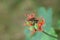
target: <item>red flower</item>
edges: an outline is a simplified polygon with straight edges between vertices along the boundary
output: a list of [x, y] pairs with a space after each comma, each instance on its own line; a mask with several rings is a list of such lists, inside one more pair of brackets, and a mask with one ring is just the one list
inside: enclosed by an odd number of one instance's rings
[[42, 31], [42, 26], [44, 25], [45, 21], [43, 18], [41, 22], [38, 22], [38, 30], [41, 31]]
[[35, 14], [33, 13], [31, 14], [26, 14], [27, 18], [27, 20], [29, 20], [35, 17]]

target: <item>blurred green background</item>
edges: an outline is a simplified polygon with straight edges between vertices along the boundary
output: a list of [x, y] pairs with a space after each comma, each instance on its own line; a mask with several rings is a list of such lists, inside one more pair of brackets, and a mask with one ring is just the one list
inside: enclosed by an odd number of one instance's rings
[[[24, 30], [24, 26], [23, 25], [25, 17], [24, 19], [25, 16], [23, 15], [26, 13], [30, 13], [34, 11], [35, 13], [36, 11], [36, 9], [42, 5], [40, 4], [42, 4], [40, 0], [0, 0], [0, 40], [25, 40]], [[59, 39], [60, 37], [60, 0], [54, 0], [52, 1], [53, 15], [53, 27], [58, 35], [59, 35]], [[36, 15], [37, 15], [37, 14], [36, 13]]]

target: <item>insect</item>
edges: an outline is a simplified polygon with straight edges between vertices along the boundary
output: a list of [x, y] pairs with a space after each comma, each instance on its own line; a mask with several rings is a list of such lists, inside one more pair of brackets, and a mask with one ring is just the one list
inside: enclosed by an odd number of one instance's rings
[[32, 33], [33, 34], [37, 31], [43, 31], [43, 28], [42, 27], [45, 23], [45, 21], [43, 17], [39, 18], [36, 18], [34, 13], [30, 14], [25, 15], [27, 16], [26, 23], [27, 26], [29, 26], [29, 29]]

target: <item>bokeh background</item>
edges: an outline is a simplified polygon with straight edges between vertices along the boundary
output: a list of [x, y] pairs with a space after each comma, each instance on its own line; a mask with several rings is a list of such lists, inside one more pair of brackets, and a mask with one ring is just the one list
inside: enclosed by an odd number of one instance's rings
[[[0, 40], [25, 40], [24, 29], [23, 23], [24, 23], [25, 18], [24, 14], [25, 16], [25, 12], [26, 13], [36, 12], [36, 9], [42, 5], [44, 3], [41, 3], [41, 0], [0, 0]], [[52, 1], [53, 15], [53, 21], [52, 24], [53, 22], [53, 27], [55, 30], [55, 31], [59, 37], [60, 38], [60, 0], [49, 0]], [[43, 1], [44, 1], [45, 0], [43, 0]], [[36, 15], [37, 15], [37, 14], [36, 13]], [[60, 40], [60, 39], [59, 39], [59, 40]]]

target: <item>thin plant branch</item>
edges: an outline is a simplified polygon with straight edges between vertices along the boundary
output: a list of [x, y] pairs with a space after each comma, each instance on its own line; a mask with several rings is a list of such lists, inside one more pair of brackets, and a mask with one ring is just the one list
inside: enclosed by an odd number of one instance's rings
[[47, 33], [47, 32], [44, 31], [42, 32], [49, 36], [54, 38], [58, 39], [58, 37], [52, 35]]

